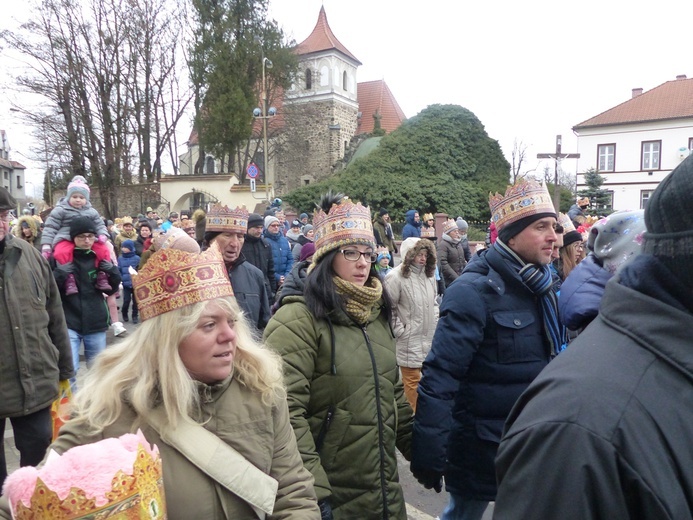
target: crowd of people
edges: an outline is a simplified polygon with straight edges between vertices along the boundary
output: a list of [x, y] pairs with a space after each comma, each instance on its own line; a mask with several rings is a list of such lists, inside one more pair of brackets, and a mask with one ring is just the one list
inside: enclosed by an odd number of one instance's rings
[[[486, 243], [471, 247], [463, 217], [437, 223], [432, 213], [407, 210], [401, 241], [397, 240], [387, 208], [372, 210], [340, 193], [325, 193], [313, 212], [288, 221], [278, 198], [261, 214], [221, 205], [159, 218], [151, 208], [141, 215], [104, 221], [91, 205], [89, 185], [77, 175], [45, 222], [25, 214], [9, 225], [17, 201], [0, 188], [0, 329], [6, 331], [0, 368], [0, 434], [10, 419], [23, 466], [40, 465], [49, 446], [58, 453], [139, 430], [161, 455], [168, 518], [407, 519], [405, 496], [398, 471], [397, 450], [409, 461], [412, 475], [426, 488], [450, 493], [441, 520], [481, 519], [491, 501], [496, 519], [693, 518], [689, 418], [693, 398], [688, 330], [693, 322], [693, 222], [685, 215], [693, 181], [693, 158], [688, 158], [658, 186], [645, 210], [617, 212], [601, 219], [587, 214], [589, 199], [579, 199], [567, 214], [557, 213], [545, 185], [524, 179], [489, 197], [491, 223]], [[74, 392], [70, 417], [51, 446], [51, 409], [61, 381], [70, 380]], [[0, 518], [12, 518], [18, 503], [5, 493], [0, 500]], [[76, 382], [82, 345], [88, 372]], [[0, 485], [7, 477], [4, 450], [0, 450]], [[108, 327], [122, 339], [106, 349]], [[124, 321], [138, 326], [125, 333]]]

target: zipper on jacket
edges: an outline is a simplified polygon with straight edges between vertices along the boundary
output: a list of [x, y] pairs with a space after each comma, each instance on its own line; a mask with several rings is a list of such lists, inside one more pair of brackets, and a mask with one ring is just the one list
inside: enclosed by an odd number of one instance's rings
[[319, 455], [325, 438], [329, 430], [332, 421], [334, 417], [335, 409], [335, 405], [330, 405], [328, 408], [327, 413], [320, 430], [318, 435], [315, 441], [316, 451]]
[[384, 470], [385, 461], [383, 424], [380, 393], [378, 371], [371, 343], [367, 331], [366, 326], [362, 326], [361, 328], [365, 338], [372, 364], [375, 386], [376, 406], [378, 421], [379, 451], [380, 463], [380, 475], [383, 509], [383, 519], [387, 520], [389, 517], [387, 497], [387, 487]]

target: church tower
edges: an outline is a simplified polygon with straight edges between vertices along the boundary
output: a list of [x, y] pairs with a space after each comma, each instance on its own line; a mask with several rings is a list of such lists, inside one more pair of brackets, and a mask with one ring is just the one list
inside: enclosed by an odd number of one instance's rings
[[286, 192], [315, 181], [323, 179], [332, 173], [334, 165], [342, 158], [351, 139], [356, 134], [359, 109], [357, 97], [357, 67], [362, 64], [335, 36], [328, 23], [324, 6], [320, 10], [317, 22], [312, 33], [294, 49], [299, 58], [299, 71], [292, 88], [285, 92], [283, 109], [285, 125], [281, 147], [281, 152], [277, 154], [280, 174], [276, 180], [279, 192]]

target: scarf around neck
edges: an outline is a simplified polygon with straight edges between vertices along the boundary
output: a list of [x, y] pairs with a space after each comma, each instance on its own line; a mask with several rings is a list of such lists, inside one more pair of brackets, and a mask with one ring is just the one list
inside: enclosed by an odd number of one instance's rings
[[534, 295], [538, 296], [540, 300], [545, 332], [551, 348], [551, 357], [555, 357], [567, 347], [567, 337], [565, 328], [561, 323], [558, 316], [557, 294], [553, 287], [553, 277], [549, 265], [539, 265], [526, 263], [499, 238], [493, 246], [519, 275], [523, 283]]
[[360, 286], [347, 281], [335, 275], [333, 279], [337, 293], [344, 298], [345, 304], [345, 311], [357, 324], [362, 325], [367, 323], [373, 308], [381, 299], [383, 290], [379, 278], [375, 276], [370, 277], [365, 286]]

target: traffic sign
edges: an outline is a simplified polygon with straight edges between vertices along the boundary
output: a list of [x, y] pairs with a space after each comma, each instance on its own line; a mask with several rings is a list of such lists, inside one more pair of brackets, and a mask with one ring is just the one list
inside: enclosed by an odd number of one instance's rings
[[251, 178], [250, 181], [250, 189], [252, 193], [256, 192], [256, 183], [255, 178]]
[[258, 176], [259, 172], [258, 167], [252, 162], [248, 164], [246, 171], [249, 178], [254, 179]]

